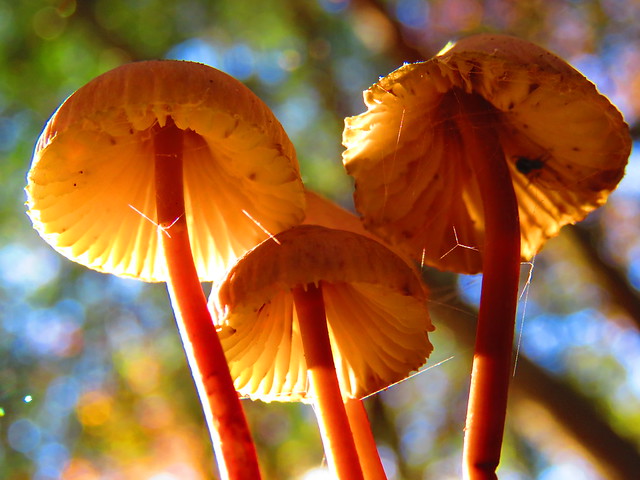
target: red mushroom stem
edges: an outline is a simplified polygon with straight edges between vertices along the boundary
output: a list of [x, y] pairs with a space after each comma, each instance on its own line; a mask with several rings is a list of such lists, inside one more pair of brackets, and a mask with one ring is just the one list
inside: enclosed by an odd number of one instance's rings
[[321, 285], [310, 284], [302, 286], [297, 286], [292, 290], [308, 372], [310, 383], [314, 393], [317, 409], [316, 413], [328, 463], [340, 480], [364, 480], [356, 447], [343, 402], [332, 354]]
[[183, 133], [169, 116], [164, 127], [156, 125], [153, 129], [155, 156], [155, 175], [157, 218], [168, 270], [168, 288], [177, 323], [192, 373], [202, 404], [218, 459], [221, 478], [234, 480], [261, 479], [255, 447], [251, 437], [245, 415], [228, 369], [227, 363], [207, 305], [207, 301], [200, 283], [192, 255], [185, 213], [182, 152], [183, 148]]
[[368, 480], [388, 480], [378, 452], [376, 443], [365, 407], [361, 399], [350, 398], [345, 401], [346, 411], [350, 426], [352, 430], [365, 479]]
[[463, 455], [466, 479], [495, 479], [500, 457], [506, 414], [508, 392], [512, 362], [514, 332], [520, 264], [521, 241], [518, 207], [511, 177], [497, 131], [499, 119], [495, 113], [495, 108], [479, 96], [454, 91], [459, 112], [456, 118], [467, 158], [476, 176], [484, 211], [485, 231], [483, 254], [483, 277], [465, 432]]

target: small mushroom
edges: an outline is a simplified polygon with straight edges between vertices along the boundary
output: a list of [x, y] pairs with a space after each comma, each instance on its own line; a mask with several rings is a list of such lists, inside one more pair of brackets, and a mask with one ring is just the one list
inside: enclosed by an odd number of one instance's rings
[[38, 233], [61, 254], [92, 269], [151, 282], [167, 281], [182, 339], [206, 415], [223, 478], [260, 478], [255, 449], [199, 281], [216, 279], [239, 256], [266, 237], [301, 221], [304, 214], [304, 196], [293, 146], [268, 107], [238, 81], [210, 67], [192, 62], [170, 61], [149, 61], [124, 65], [99, 76], [70, 96], [50, 118], [37, 143], [26, 187], [29, 215]]
[[401, 380], [424, 364], [432, 349], [427, 335], [432, 328], [427, 309], [425, 289], [415, 271], [400, 258], [375, 240], [351, 232], [314, 225], [299, 225], [279, 234], [257, 246], [238, 261], [211, 299], [222, 342], [236, 388], [244, 396], [265, 401], [296, 401], [315, 402], [318, 406], [319, 421], [328, 454], [335, 456], [332, 463], [340, 478], [357, 478], [352, 470], [354, 458], [343, 401], [365, 397]]
[[484, 273], [465, 439], [465, 473], [472, 478], [494, 478], [500, 455], [510, 369], [520, 260], [530, 260], [547, 239], [557, 234], [563, 225], [579, 221], [604, 202], [623, 176], [631, 145], [628, 128], [619, 112], [588, 80], [558, 57], [531, 43], [508, 36], [483, 34], [464, 39], [429, 61], [405, 65], [379, 81], [363, 94], [369, 111], [345, 120], [343, 164], [355, 180], [355, 202], [367, 228], [415, 258], [436, 267], [461, 273]]
[[[384, 244], [380, 238], [365, 229], [360, 218], [351, 212], [329, 199], [313, 191], [305, 189], [306, 205], [306, 215], [303, 224], [312, 225], [318, 225], [334, 229], [344, 230], [368, 237], [382, 243], [388, 248], [403, 258], [409, 266], [415, 268], [413, 261], [401, 252], [387, 244]], [[376, 444], [365, 407], [362, 399], [356, 398], [345, 399], [345, 408], [363, 470], [365, 480], [386, 480], [386, 475], [378, 453]]]

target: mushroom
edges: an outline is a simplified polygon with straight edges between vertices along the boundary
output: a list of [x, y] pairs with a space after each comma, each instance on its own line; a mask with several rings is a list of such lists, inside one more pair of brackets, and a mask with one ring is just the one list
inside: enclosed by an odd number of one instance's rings
[[[375, 240], [351, 232], [314, 225], [300, 225], [278, 234], [254, 248], [237, 262], [211, 298], [222, 343], [237, 391], [250, 398], [266, 401], [299, 401], [316, 403], [319, 424], [329, 461], [339, 478], [354, 479], [363, 477], [356, 469], [357, 459], [343, 401], [363, 398], [405, 378], [424, 363], [432, 350], [427, 334], [432, 328], [427, 309], [425, 289], [415, 271], [400, 258]], [[351, 418], [362, 419], [360, 406], [357, 402], [349, 407]]]
[[216, 280], [235, 259], [268, 236], [300, 222], [304, 214], [304, 195], [294, 148], [270, 110], [250, 90], [230, 76], [202, 64], [170, 60], [141, 62], [123, 65], [96, 78], [70, 96], [50, 118], [37, 143], [26, 186], [28, 213], [36, 230], [55, 249], [72, 260], [99, 271], [146, 281], [167, 283], [180, 332], [209, 425], [223, 475], [233, 478], [260, 478], [254, 448], [199, 281]]
[[395, 245], [387, 243], [384, 239], [368, 230], [364, 226], [361, 218], [333, 201], [309, 189], [305, 189], [306, 213], [303, 224], [312, 225], [318, 225], [330, 228], [348, 231], [371, 238], [382, 244], [404, 260], [410, 266], [416, 270], [416, 274], [420, 275], [416, 264], [412, 258], [407, 254], [405, 250]]
[[340, 230], [344, 230], [371, 238], [384, 245], [405, 260], [409, 266], [414, 266], [413, 260], [402, 250], [385, 242], [381, 238], [365, 228], [360, 217], [333, 201], [309, 189], [305, 189], [305, 217], [302, 223], [308, 225], [317, 225]]
[[[312, 225], [318, 225], [334, 229], [345, 230], [377, 240], [405, 260], [409, 266], [415, 267], [411, 259], [391, 246], [383, 243], [381, 239], [365, 229], [359, 217], [327, 198], [309, 189], [305, 189], [306, 207], [306, 215], [303, 224]], [[365, 477], [368, 480], [380, 479], [386, 480], [386, 475], [378, 453], [376, 444], [365, 407], [362, 400], [358, 398], [350, 398], [345, 400], [345, 408]]]
[[[351, 212], [327, 198], [306, 188], [305, 192], [306, 202], [306, 215], [303, 224], [318, 225], [335, 229], [344, 230], [371, 238], [381, 243], [405, 260], [408, 265], [415, 268], [413, 261], [407, 255], [390, 245], [385, 243], [378, 237], [365, 229], [360, 218]], [[350, 398], [345, 401], [345, 407], [350, 426], [353, 433], [364, 474], [366, 479], [386, 479], [386, 475], [377, 450], [377, 446], [371, 428], [368, 416], [362, 399]]]
[[368, 112], [345, 119], [343, 162], [348, 173], [355, 178], [355, 202], [366, 227], [413, 257], [435, 267], [462, 273], [484, 272], [464, 448], [466, 475], [476, 478], [494, 478], [500, 455], [510, 369], [520, 261], [527, 261], [565, 224], [575, 223], [604, 203], [621, 178], [630, 152], [630, 133], [619, 112], [588, 80], [558, 57], [531, 43], [508, 36], [483, 34], [465, 38], [427, 62], [403, 65], [363, 93]]

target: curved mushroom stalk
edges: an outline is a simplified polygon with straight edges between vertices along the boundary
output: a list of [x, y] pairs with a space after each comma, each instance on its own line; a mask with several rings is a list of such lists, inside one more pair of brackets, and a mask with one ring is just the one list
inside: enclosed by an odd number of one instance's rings
[[216, 332], [212, 325], [212, 320], [193, 259], [186, 218], [183, 175], [183, 132], [176, 127], [171, 117], [167, 117], [165, 126], [153, 126], [157, 220], [162, 247], [166, 259], [168, 288], [177, 323], [201, 402], [208, 407], [203, 408], [219, 463], [220, 474], [223, 479], [261, 478], [256, 452], [246, 419], [226, 364], [226, 359]]
[[[345, 403], [346, 412], [353, 435], [363, 471], [366, 480], [386, 480], [386, 474], [379, 455], [367, 413], [362, 400], [358, 398], [346, 398]], [[303, 224], [310, 225], [319, 225], [330, 228], [348, 231], [380, 241], [381, 240], [364, 228], [359, 217], [328, 199], [310, 190], [305, 190], [306, 202], [306, 216]], [[401, 252], [393, 250], [395, 253], [404, 258], [408, 265], [412, 264], [412, 260]], [[388, 245], [384, 245], [388, 248], [393, 249]]]
[[480, 96], [453, 90], [451, 99], [459, 113], [452, 116], [458, 124], [465, 155], [471, 165], [477, 179], [485, 220], [484, 243], [481, 247], [483, 270], [481, 297], [476, 332], [463, 455], [467, 479], [487, 479], [496, 478], [495, 472], [499, 464], [506, 413], [512, 360], [515, 319], [517, 306], [520, 267], [521, 237], [517, 200], [503, 149], [495, 128], [497, 119], [495, 108]]
[[41, 236], [64, 256], [95, 270], [152, 282], [167, 281], [176, 319], [209, 426], [223, 477], [241, 480], [260, 478], [255, 448], [199, 281], [215, 281], [239, 256], [273, 233], [301, 222], [304, 214], [304, 194], [294, 147], [268, 107], [240, 82], [213, 68], [198, 63], [167, 60], [129, 63], [99, 76], [70, 96], [50, 118], [37, 144], [28, 178], [27, 192], [30, 218]]
[[562, 226], [579, 221], [604, 202], [623, 176], [631, 145], [628, 128], [619, 112], [578, 72], [556, 56], [531, 43], [503, 35], [477, 35], [464, 39], [429, 61], [405, 65], [379, 81], [363, 94], [368, 112], [345, 119], [343, 163], [355, 180], [355, 202], [367, 228], [423, 264], [460, 273], [484, 272], [464, 448], [465, 475], [472, 478], [495, 478], [503, 433], [516, 308], [519, 261], [529, 261]]
[[[301, 225], [287, 230], [260, 244], [237, 262], [212, 298], [225, 352], [237, 390], [251, 398], [269, 401], [311, 401], [318, 405], [318, 417], [328, 459], [339, 478], [347, 479], [362, 478], [361, 467], [367, 480], [384, 479], [384, 473], [359, 399], [400, 381], [422, 365], [432, 350], [427, 334], [432, 328], [426, 307], [426, 296], [419, 278], [407, 263], [378, 242], [355, 233], [312, 225]], [[354, 445], [353, 432], [360, 441]], [[353, 461], [360, 457], [360, 466]]]
[[[330, 465], [333, 465], [340, 479], [387, 480], [386, 474], [379, 456], [366, 411], [360, 398], [347, 398], [343, 400], [332, 352], [322, 292], [322, 281], [317, 285], [295, 286], [292, 291], [309, 377], [310, 390], [313, 390], [318, 408], [317, 415], [321, 433]], [[354, 466], [360, 464], [361, 471], [354, 470]]]

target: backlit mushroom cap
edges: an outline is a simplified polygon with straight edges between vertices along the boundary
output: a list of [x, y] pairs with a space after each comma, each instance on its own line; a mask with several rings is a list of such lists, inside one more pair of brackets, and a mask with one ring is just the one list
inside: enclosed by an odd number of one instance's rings
[[529, 260], [563, 225], [576, 222], [604, 203], [623, 175], [631, 144], [628, 128], [617, 109], [582, 75], [556, 56], [528, 42], [507, 36], [483, 34], [467, 38], [429, 61], [402, 66], [363, 93], [369, 111], [345, 120], [343, 161], [348, 173], [354, 177], [356, 207], [364, 218], [365, 226], [393, 244], [402, 245], [412, 257], [439, 268], [466, 273], [480, 272], [484, 230], [484, 219], [478, 186], [466, 158], [457, 124], [445, 106], [463, 100], [463, 95], [479, 95], [495, 109], [492, 115], [511, 173], [518, 202], [522, 236], [522, 260]]
[[309, 390], [304, 356], [291, 289], [296, 286], [321, 283], [329, 331], [339, 382], [344, 396], [359, 398], [375, 392], [403, 379], [424, 364], [432, 349], [427, 333], [433, 329], [426, 306], [426, 295], [420, 279], [404, 261], [376, 241], [350, 232], [309, 225], [301, 225], [281, 233], [257, 246], [238, 261], [212, 298], [217, 317], [221, 340], [237, 390], [251, 398], [272, 401], [310, 400], [314, 395]]
[[305, 194], [306, 205], [305, 218], [302, 223], [308, 225], [317, 225], [334, 229], [344, 230], [362, 235], [373, 239], [381, 243], [405, 260], [413, 268], [417, 268], [416, 262], [402, 250], [393, 245], [387, 243], [381, 238], [365, 228], [361, 218], [350, 211], [337, 204], [331, 200], [313, 191], [306, 189]]
[[313, 191], [306, 189], [305, 191], [306, 207], [304, 224], [324, 226], [330, 228], [350, 231], [355, 233], [376, 238], [368, 231], [364, 227], [361, 220], [358, 216], [342, 207], [331, 200]]
[[154, 223], [156, 217], [152, 126], [164, 126], [169, 116], [184, 133], [184, 182], [186, 213], [195, 263], [201, 280], [217, 278], [238, 257], [267, 237], [266, 231], [275, 233], [300, 222], [304, 214], [304, 196], [294, 148], [283, 129], [267, 106], [242, 84], [224, 73], [198, 63], [166, 60], [127, 64], [97, 77], [68, 98], [49, 120], [36, 146], [27, 186], [29, 214], [40, 235], [58, 251], [71, 259], [96, 270], [151, 281], [165, 281], [166, 272], [158, 229]]

